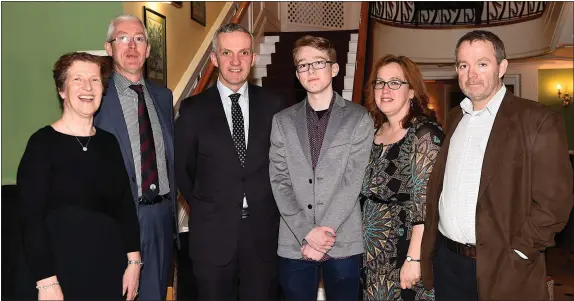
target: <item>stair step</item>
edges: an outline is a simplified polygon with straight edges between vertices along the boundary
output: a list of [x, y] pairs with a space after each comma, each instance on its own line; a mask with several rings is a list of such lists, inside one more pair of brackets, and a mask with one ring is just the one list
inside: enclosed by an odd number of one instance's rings
[[348, 52], [347, 55], [347, 64], [355, 64], [356, 62], [356, 52]]
[[354, 77], [346, 76], [344, 78], [344, 90], [353, 89]]
[[265, 36], [264, 39], [264, 43], [276, 43], [280, 41], [280, 37], [278, 36]]
[[271, 58], [271, 54], [262, 54], [258, 56], [256, 61], [256, 65], [270, 65], [272, 62]]
[[350, 89], [344, 89], [342, 92], [342, 97], [347, 100], [352, 101], [352, 97], [353, 91], [352, 89], [348, 90]]
[[358, 33], [353, 33], [349, 36], [351, 36], [351, 41], [358, 41]]
[[275, 53], [276, 49], [275, 48], [275, 43], [263, 43], [259, 45], [259, 54], [268, 54]]
[[348, 76], [354, 76], [355, 70], [355, 65], [357, 64], [346, 64], [346, 71], [345, 75]]
[[252, 77], [256, 78], [260, 78], [268, 76], [267, 75], [267, 68], [268, 67], [264, 66], [255, 65], [255, 66], [251, 68], [251, 73]]
[[357, 48], [358, 42], [356, 41], [350, 41], [349, 44], [349, 52], [357, 52]]
[[252, 78], [250, 81], [251, 84], [256, 85], [262, 87], [262, 78]]

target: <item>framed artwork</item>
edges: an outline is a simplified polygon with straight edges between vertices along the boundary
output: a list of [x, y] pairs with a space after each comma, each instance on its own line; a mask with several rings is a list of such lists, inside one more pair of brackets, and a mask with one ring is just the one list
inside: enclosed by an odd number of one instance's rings
[[146, 61], [145, 66], [144, 64], [145, 77], [161, 86], [167, 86], [167, 68], [166, 45], [166, 17], [148, 8], [144, 7], [144, 21], [148, 34], [149, 40], [148, 42], [151, 47], [150, 54]]
[[171, 4], [176, 7], [179, 8], [181, 8], [183, 5], [183, 1], [172, 1]]
[[191, 1], [191, 19], [192, 19], [204, 26], [206, 26], [206, 2], [204, 1]]

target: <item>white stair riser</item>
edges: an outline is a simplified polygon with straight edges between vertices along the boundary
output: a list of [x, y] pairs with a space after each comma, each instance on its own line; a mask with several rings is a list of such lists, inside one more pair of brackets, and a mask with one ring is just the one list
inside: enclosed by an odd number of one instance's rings
[[346, 64], [346, 71], [345, 76], [354, 76], [355, 70], [355, 64]]
[[276, 52], [275, 43], [265, 43], [259, 45], [259, 54], [269, 54], [274, 53]]
[[260, 86], [261, 88], [262, 84], [262, 79], [260, 78], [254, 78], [251, 80], [249, 81], [254, 85]]
[[280, 41], [280, 40], [279, 36], [265, 36], [264, 38], [264, 42], [262, 43], [276, 43]]
[[351, 41], [358, 41], [358, 33], [354, 33], [352, 34], [351, 35]]
[[256, 78], [260, 78], [268, 76], [267, 75], [267, 70], [266, 66], [255, 66], [251, 68], [251, 73], [252, 77]]
[[353, 52], [349, 52], [347, 55], [347, 64], [355, 64], [356, 62], [356, 53]]
[[349, 41], [349, 52], [357, 52], [357, 46], [358, 42], [351, 41], [350, 43]]
[[347, 100], [352, 101], [352, 96], [353, 92], [352, 88], [351, 90], [344, 89], [342, 93], [342, 97]]
[[348, 89], [351, 90], [353, 89], [354, 77], [349, 77], [345, 76], [344, 81], [344, 89]]
[[262, 54], [257, 57], [256, 65], [260, 66], [264, 65], [268, 65], [271, 64], [271, 55], [269, 54]]

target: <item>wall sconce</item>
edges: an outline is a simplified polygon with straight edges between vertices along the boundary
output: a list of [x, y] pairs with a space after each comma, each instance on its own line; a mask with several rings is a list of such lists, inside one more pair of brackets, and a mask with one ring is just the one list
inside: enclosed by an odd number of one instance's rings
[[572, 98], [569, 94], [566, 88], [564, 92], [565, 93], [561, 93], [561, 86], [559, 83], [557, 86], [558, 92], [558, 96], [563, 102], [563, 106], [565, 107], [569, 106], [570, 102], [571, 102]]

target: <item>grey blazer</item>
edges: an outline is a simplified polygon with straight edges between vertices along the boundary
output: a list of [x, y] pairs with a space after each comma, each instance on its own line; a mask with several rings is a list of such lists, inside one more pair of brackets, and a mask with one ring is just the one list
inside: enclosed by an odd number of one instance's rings
[[327, 254], [332, 257], [344, 257], [363, 253], [361, 210], [358, 198], [372, 145], [374, 130], [373, 122], [365, 108], [344, 99], [337, 93], [315, 171], [312, 168], [306, 117], [306, 99], [276, 114], [272, 123], [270, 157], [270, 177], [273, 193], [281, 215], [278, 246], [278, 255], [285, 258], [294, 259], [302, 258], [301, 249], [302, 241], [313, 228], [319, 226], [327, 226], [336, 230], [336, 243]]

